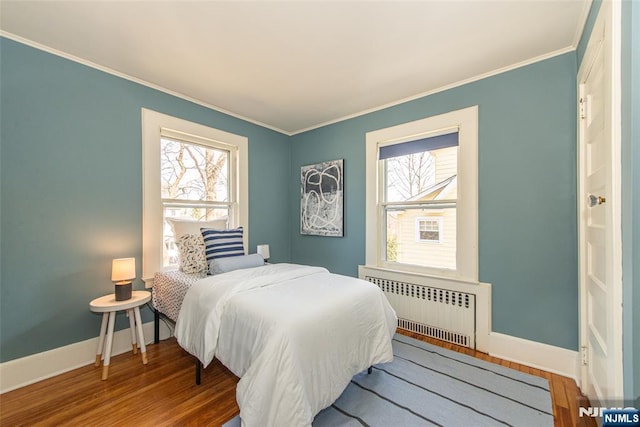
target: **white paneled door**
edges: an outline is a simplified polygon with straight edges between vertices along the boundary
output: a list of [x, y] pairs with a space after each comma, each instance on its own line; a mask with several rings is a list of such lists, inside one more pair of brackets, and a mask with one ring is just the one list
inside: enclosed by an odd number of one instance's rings
[[578, 163], [579, 257], [581, 329], [581, 347], [583, 359], [582, 380], [582, 390], [589, 397], [592, 406], [609, 406], [622, 397], [622, 313], [620, 207], [620, 115], [619, 2], [603, 1], [578, 76], [579, 94], [579, 118]]

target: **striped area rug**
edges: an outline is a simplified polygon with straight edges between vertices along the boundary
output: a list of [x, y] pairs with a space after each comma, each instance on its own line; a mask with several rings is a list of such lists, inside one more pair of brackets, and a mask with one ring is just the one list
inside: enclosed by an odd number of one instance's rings
[[[356, 426], [388, 427], [393, 426], [528, 426], [536, 427], [554, 426], [549, 385], [546, 379], [530, 375], [472, 357], [425, 343], [396, 333], [393, 342], [394, 362], [374, 366], [372, 374], [358, 373], [335, 403], [318, 414], [313, 423], [313, 427]], [[224, 426], [240, 425], [237, 418]]]

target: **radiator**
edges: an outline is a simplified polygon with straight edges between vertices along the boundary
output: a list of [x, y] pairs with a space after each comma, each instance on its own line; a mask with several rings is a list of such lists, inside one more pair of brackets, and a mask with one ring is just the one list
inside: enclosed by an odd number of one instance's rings
[[399, 328], [463, 346], [476, 349], [475, 337], [476, 333], [475, 319], [476, 315], [476, 295], [452, 290], [427, 286], [365, 275], [364, 279], [376, 284], [383, 291], [397, 315]]

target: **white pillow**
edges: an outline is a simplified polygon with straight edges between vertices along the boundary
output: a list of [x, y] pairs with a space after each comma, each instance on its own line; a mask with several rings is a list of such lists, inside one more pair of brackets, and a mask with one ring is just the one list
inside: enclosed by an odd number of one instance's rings
[[224, 218], [208, 221], [200, 221], [187, 219], [173, 218], [165, 218], [172, 228], [175, 240], [177, 241], [181, 236], [189, 234], [201, 234], [200, 228], [207, 228], [221, 230], [227, 229], [228, 218]]
[[212, 259], [209, 264], [209, 274], [218, 274], [233, 271], [239, 269], [251, 268], [264, 265], [264, 260], [262, 256], [256, 253], [256, 254]]

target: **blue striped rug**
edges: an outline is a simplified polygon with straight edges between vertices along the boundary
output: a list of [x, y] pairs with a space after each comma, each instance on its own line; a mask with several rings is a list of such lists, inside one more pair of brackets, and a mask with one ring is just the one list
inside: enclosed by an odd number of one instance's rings
[[[375, 427], [400, 426], [528, 426], [536, 427], [554, 426], [549, 385], [546, 379], [530, 375], [472, 357], [425, 343], [396, 333], [393, 341], [394, 359], [392, 363], [376, 365], [370, 375], [365, 372], [356, 375], [335, 403], [318, 414], [313, 423], [313, 427], [356, 426], [371, 426]], [[241, 425], [237, 416], [223, 427], [231, 427]]]

